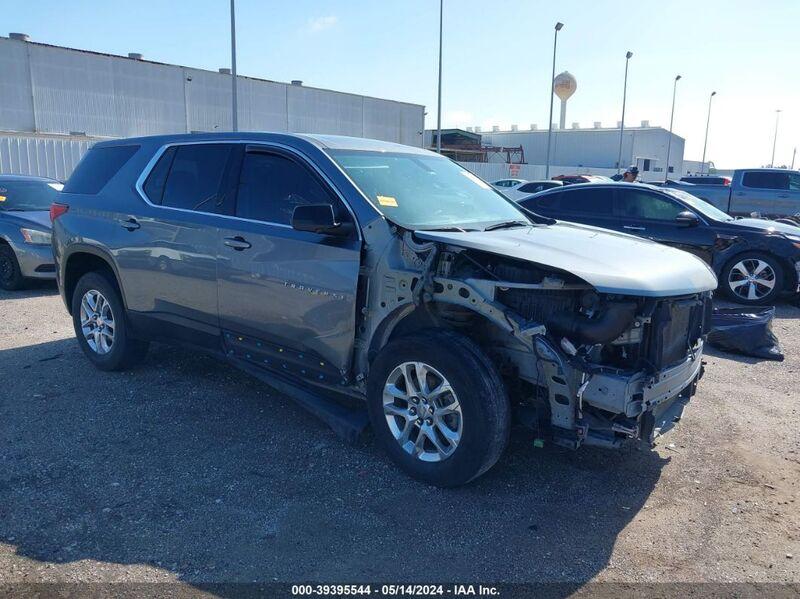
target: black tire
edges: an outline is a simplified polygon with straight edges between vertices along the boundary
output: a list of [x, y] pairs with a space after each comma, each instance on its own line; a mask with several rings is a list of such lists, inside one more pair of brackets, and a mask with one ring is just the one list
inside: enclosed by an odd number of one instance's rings
[[[785, 273], [783, 265], [775, 256], [760, 252], [745, 252], [735, 256], [727, 263], [722, 272], [719, 283], [721, 289], [730, 300], [743, 305], [758, 305], [773, 304], [784, 290]], [[730, 279], [732, 271], [739, 265], [743, 263], [754, 265], [755, 261], [761, 261], [767, 264], [774, 274], [770, 279], [775, 283], [768, 293], [754, 299], [748, 299], [745, 294], [748, 293], [744, 289], [750, 289], [750, 283], [745, 283], [736, 287], [742, 290], [742, 295], [736, 292]], [[765, 289], [757, 284], [755, 293], [760, 293]], [[734, 279], [739, 279], [742, 277], [735, 274]]]
[[[466, 337], [452, 332], [435, 330], [421, 332], [392, 341], [382, 349], [372, 364], [368, 381], [368, 410], [376, 439], [396, 464], [412, 477], [436, 486], [451, 487], [465, 484], [481, 475], [495, 464], [508, 444], [510, 428], [510, 405], [505, 386], [496, 368], [478, 345]], [[395, 368], [406, 362], [423, 362], [443, 375], [450, 384], [461, 407], [461, 437], [451, 454], [437, 462], [423, 461], [404, 450], [390, 429], [384, 410], [383, 399], [384, 387]], [[406, 417], [397, 417], [402, 425]]]
[[[102, 272], [89, 272], [81, 277], [75, 288], [71, 301], [73, 323], [77, 340], [84, 353], [98, 369], [108, 371], [124, 370], [134, 366], [143, 360], [149, 347], [149, 343], [131, 337], [123, 303], [116, 285], [109, 279], [108, 275]], [[101, 354], [92, 349], [83, 333], [81, 323], [81, 303], [85, 294], [93, 290], [99, 292], [109, 304], [114, 324], [113, 341], [107, 353]]]
[[12, 248], [8, 245], [4, 243], [0, 243], [0, 288], [11, 291], [22, 289], [25, 285], [26, 280], [22, 275], [18, 261]]

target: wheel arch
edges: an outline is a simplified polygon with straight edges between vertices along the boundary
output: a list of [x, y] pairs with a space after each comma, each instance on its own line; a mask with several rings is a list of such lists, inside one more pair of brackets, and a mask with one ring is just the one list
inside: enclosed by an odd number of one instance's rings
[[113, 260], [109, 254], [103, 250], [90, 246], [80, 246], [72, 249], [64, 258], [63, 275], [62, 282], [67, 309], [71, 314], [72, 308], [72, 297], [77, 283], [83, 275], [89, 272], [103, 272], [107, 274], [122, 299], [123, 304], [127, 309], [127, 305], [117, 269]]

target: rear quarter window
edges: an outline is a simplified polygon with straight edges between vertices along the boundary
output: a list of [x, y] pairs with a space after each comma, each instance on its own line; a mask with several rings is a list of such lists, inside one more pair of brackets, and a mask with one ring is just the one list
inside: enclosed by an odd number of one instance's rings
[[86, 194], [97, 194], [138, 150], [138, 145], [123, 146], [96, 147], [89, 150], [80, 162], [68, 180], [63, 189], [63, 193]]

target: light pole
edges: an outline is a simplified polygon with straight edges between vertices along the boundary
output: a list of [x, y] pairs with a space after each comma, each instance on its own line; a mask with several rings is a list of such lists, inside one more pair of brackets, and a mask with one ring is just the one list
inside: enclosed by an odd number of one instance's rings
[[617, 174], [619, 174], [621, 167], [621, 163], [623, 140], [624, 123], [626, 103], [628, 68], [629, 61], [633, 54], [630, 50], [626, 54], [625, 72], [623, 93], [622, 116], [620, 123], [620, 128], [619, 147], [617, 165]]
[[557, 37], [559, 32], [563, 27], [563, 23], [557, 22], [555, 26], [552, 72], [549, 91], [550, 91], [550, 104], [548, 126], [548, 132], [545, 179], [549, 179], [551, 142], [552, 134], [552, 126], [554, 95], [555, 66], [556, 62]]
[[772, 156], [770, 164], [771, 167], [774, 167], [775, 163], [775, 157], [776, 145], [778, 132], [779, 116], [782, 110], [776, 110], [776, 115], [775, 130], [773, 142]]
[[232, 91], [232, 131], [238, 131], [238, 113], [237, 90], [236, 46], [235, 27], [235, 0], [230, 0], [230, 7], [231, 35], [231, 59]]
[[790, 166], [791, 170], [794, 170], [795, 161], [797, 148], [795, 147], [793, 151], [791, 167]]
[[701, 175], [704, 174], [706, 153], [708, 136], [710, 120], [711, 108], [711, 104], [713, 97], [716, 95], [717, 91], [712, 91], [712, 92], [709, 98], [708, 114], [707, 121], [704, 144], [703, 154], [701, 164]]
[[443, 34], [443, 0], [440, 0], [440, 17], [439, 40], [439, 52], [438, 75], [438, 95], [437, 118], [437, 152], [441, 154], [441, 115], [442, 93], [442, 56]]
[[665, 183], [669, 177], [669, 162], [670, 158], [671, 142], [673, 126], [674, 110], [675, 106], [677, 82], [681, 79], [681, 75], [677, 75], [674, 80], [672, 103], [670, 122], [669, 128], [668, 145], [666, 158], [665, 175]]

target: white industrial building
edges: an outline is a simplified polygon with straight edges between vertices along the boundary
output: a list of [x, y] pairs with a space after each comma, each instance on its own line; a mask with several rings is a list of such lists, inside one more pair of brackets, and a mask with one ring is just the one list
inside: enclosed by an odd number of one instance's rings
[[[612, 170], [616, 173], [620, 139], [618, 127], [606, 128], [597, 123], [591, 128], [579, 128], [575, 123], [572, 129], [554, 129], [552, 135], [550, 164], [554, 166], [580, 169], [583, 173], [592, 168], [600, 175]], [[668, 144], [671, 135], [669, 174], [672, 178], [682, 173], [685, 139], [644, 121], [637, 127], [626, 126], [623, 131], [621, 167], [637, 164], [643, 180], [662, 180], [665, 174]], [[493, 146], [522, 146], [527, 164], [542, 165], [546, 164], [548, 130], [527, 130], [495, 131], [481, 133], [483, 144]]]
[[[226, 68], [216, 72], [143, 60], [141, 55], [133, 53], [125, 57], [32, 42], [23, 34], [12, 34], [8, 38], [0, 37], [0, 173], [34, 174], [65, 179], [88, 147], [100, 139], [160, 134], [231, 130], [232, 75]], [[308, 132], [360, 136], [418, 146], [422, 145], [425, 106], [309, 87], [299, 82], [283, 83], [241, 76], [237, 77], [238, 129], [245, 131]]]

